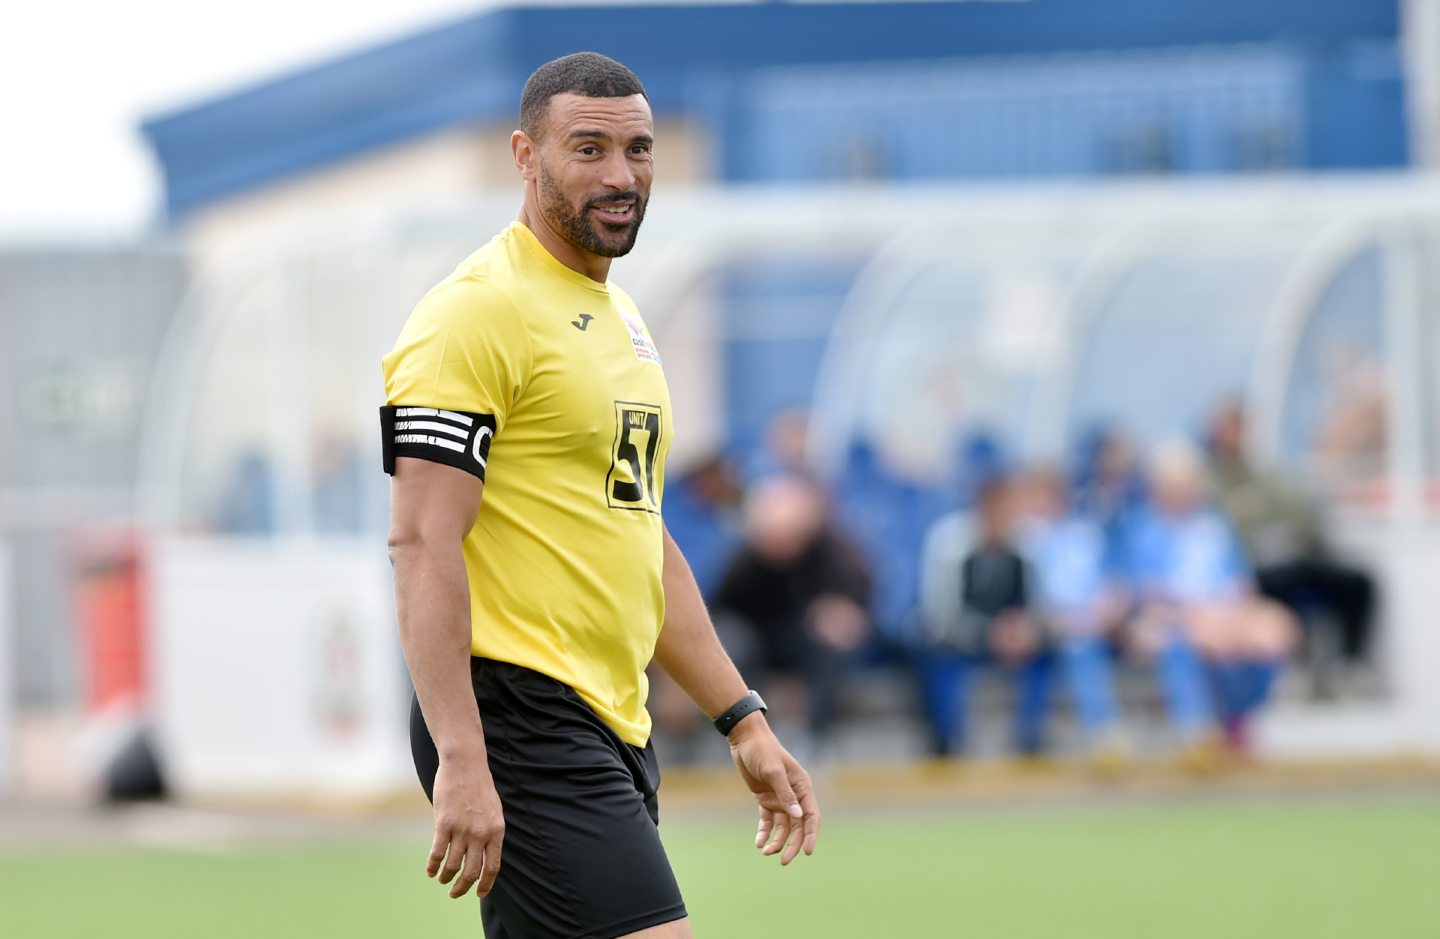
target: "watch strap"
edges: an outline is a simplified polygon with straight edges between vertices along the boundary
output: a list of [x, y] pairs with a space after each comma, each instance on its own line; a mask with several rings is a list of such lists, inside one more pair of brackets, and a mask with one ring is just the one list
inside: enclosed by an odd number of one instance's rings
[[713, 721], [716, 730], [726, 737], [740, 720], [757, 710], [763, 712], [767, 711], [767, 707], [762, 697], [755, 691], [751, 690], [743, 698]]

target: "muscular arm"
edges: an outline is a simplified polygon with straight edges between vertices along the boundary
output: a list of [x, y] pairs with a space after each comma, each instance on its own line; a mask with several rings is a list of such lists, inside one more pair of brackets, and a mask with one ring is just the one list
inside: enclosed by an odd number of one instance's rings
[[[690, 568], [667, 530], [664, 534], [663, 586], [667, 611], [654, 655], [657, 662], [709, 717], [717, 717], [747, 694], [748, 687], [719, 641]], [[782, 853], [781, 864], [788, 864], [800, 850], [812, 855], [818, 835], [820, 815], [811, 780], [799, 763], [780, 745], [763, 714], [757, 711], [745, 717], [730, 732], [728, 740], [737, 769], [760, 805], [760, 821], [755, 843], [768, 855]]]
[[461, 545], [478, 515], [484, 485], [479, 479], [454, 467], [405, 457], [397, 459], [392, 484], [392, 512], [389, 549], [395, 576], [398, 620], [404, 652], [421, 709], [440, 758], [434, 789], [435, 838], [427, 864], [427, 874], [452, 885], [451, 897], [460, 897], [478, 882], [477, 894], [486, 895], [498, 871], [503, 822], [488, 766], [481, 721], [472, 687], [470, 667], [471, 623], [468, 584]]
[[388, 548], [394, 570], [398, 619], [403, 648], [425, 719], [442, 759], [484, 756], [484, 742], [470, 678], [471, 623], [468, 585], [461, 545], [478, 513], [484, 484], [472, 476], [438, 463], [400, 457], [392, 483], [392, 517]]

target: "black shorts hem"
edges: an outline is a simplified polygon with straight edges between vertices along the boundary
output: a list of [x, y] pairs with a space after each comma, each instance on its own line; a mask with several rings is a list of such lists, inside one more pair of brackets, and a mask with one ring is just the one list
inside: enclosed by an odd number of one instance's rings
[[611, 923], [597, 929], [588, 929], [572, 939], [614, 939], [644, 929], [683, 919], [688, 915], [685, 907], [683, 903], [665, 909]]

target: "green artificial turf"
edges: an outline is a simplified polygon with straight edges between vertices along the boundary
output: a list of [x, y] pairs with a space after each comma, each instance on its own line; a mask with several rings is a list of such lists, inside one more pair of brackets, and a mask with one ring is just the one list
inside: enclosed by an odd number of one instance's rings
[[[1440, 799], [1342, 801], [930, 811], [830, 813], [819, 853], [784, 870], [750, 849], [751, 819], [667, 818], [663, 830], [700, 938], [955, 937], [1155, 939], [1353, 939], [1438, 939], [1440, 928]], [[118, 847], [0, 854], [0, 937], [129, 937], [433, 937], [481, 935], [474, 900], [451, 901], [420, 873], [427, 844], [408, 841], [310, 843], [218, 855]]]

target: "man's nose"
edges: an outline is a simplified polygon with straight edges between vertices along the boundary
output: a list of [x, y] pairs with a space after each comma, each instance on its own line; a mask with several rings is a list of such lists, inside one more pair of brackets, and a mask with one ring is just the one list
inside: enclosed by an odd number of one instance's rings
[[602, 169], [601, 183], [607, 187], [622, 191], [634, 188], [636, 177], [624, 150], [613, 152], [607, 159]]

